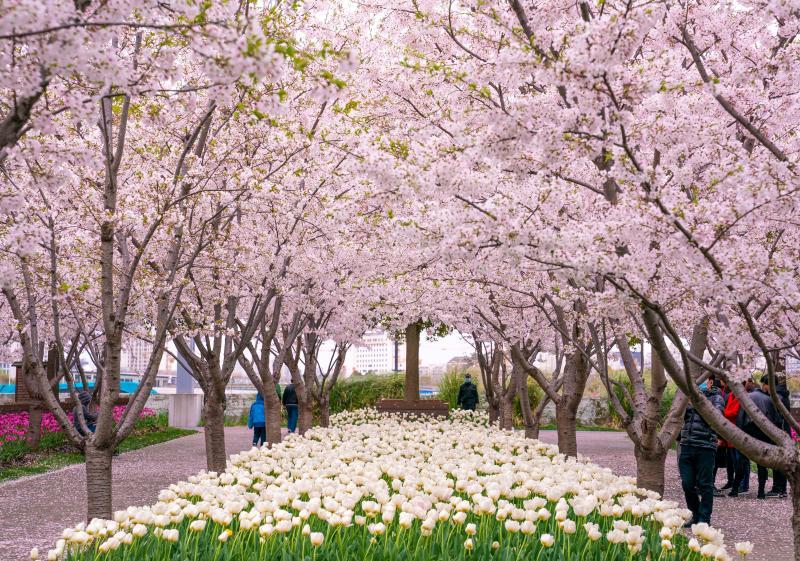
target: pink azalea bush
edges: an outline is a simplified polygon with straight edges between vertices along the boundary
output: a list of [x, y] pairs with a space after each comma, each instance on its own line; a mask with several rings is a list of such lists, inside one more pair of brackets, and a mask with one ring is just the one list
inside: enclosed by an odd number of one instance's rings
[[[29, 416], [27, 412], [16, 412], [0, 414], [0, 445], [6, 442], [10, 442], [23, 439], [29, 426]], [[42, 418], [42, 433], [56, 433], [61, 431], [61, 428], [54, 416], [49, 412], [45, 412]], [[125, 410], [125, 406], [116, 406], [113, 411], [114, 420], [118, 422]], [[155, 411], [148, 408], [143, 408], [140, 418], [152, 417], [156, 415]], [[71, 423], [73, 418], [73, 413], [69, 411], [68, 415]]]

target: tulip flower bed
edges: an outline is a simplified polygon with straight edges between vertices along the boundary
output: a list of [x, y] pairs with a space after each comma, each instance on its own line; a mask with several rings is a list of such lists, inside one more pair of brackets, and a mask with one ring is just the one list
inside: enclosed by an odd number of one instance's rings
[[[44, 413], [42, 423], [42, 435], [39, 450], [33, 451], [24, 439], [28, 425], [28, 413], [0, 414], [0, 481], [44, 472], [84, 461], [82, 453], [69, 443], [51, 413]], [[190, 434], [196, 431], [168, 427], [165, 413], [160, 415], [150, 409], [144, 409], [136, 422], [133, 433], [121, 443], [118, 449], [121, 453]], [[124, 406], [116, 406], [114, 410], [114, 419], [118, 422], [124, 410]], [[70, 421], [73, 413], [68, 413]]]
[[[20, 441], [24, 439], [29, 426], [29, 417], [27, 412], [17, 412], [0, 414], [0, 446], [8, 442]], [[43, 436], [49, 433], [56, 433], [61, 432], [61, 427], [51, 412], [46, 412], [42, 414], [41, 428]], [[124, 412], [126, 406], [115, 406], [113, 410], [114, 421], [118, 421]], [[144, 419], [157, 416], [154, 410], [146, 408], [142, 410], [140, 418]], [[73, 412], [67, 413], [71, 423], [73, 419]]]
[[[636, 487], [630, 480], [583, 460], [566, 459], [553, 446], [488, 427], [484, 415], [458, 412], [449, 420], [407, 420], [382, 416], [370, 410], [336, 415], [332, 428], [310, 430], [305, 438], [293, 435], [271, 449], [254, 449], [232, 456], [225, 474], [201, 473], [162, 491], [155, 505], [116, 512], [113, 521], [97, 520], [68, 529], [45, 558], [75, 561], [241, 561], [254, 559], [314, 561], [376, 560], [433, 561], [437, 560], [560, 561], [585, 560], [601, 561], [729, 559], [721, 533], [705, 525], [696, 525], [691, 540], [680, 531], [689, 512]], [[737, 544], [743, 552], [750, 544]]]

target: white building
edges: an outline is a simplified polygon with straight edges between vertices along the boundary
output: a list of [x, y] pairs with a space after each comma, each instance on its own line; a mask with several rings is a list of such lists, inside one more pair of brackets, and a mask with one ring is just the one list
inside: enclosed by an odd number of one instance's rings
[[[379, 372], [389, 372], [395, 370], [395, 342], [388, 332], [381, 330], [369, 330], [363, 336], [361, 342], [353, 346], [351, 351], [354, 356], [354, 369], [360, 373]], [[405, 369], [405, 343], [400, 343], [397, 351], [399, 363], [397, 367], [401, 371]]]
[[140, 376], [145, 372], [153, 351], [153, 345], [149, 342], [134, 338], [131, 338], [125, 341], [122, 352], [122, 368]]

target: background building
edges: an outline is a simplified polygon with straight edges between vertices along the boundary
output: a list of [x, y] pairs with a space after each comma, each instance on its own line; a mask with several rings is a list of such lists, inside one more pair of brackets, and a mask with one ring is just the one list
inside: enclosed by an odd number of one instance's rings
[[[379, 372], [389, 372], [395, 370], [395, 342], [388, 332], [381, 330], [370, 330], [363, 335], [361, 342], [353, 346], [351, 350], [354, 356], [354, 369], [360, 373]], [[403, 371], [405, 367], [405, 343], [400, 343], [398, 347], [398, 370]]]

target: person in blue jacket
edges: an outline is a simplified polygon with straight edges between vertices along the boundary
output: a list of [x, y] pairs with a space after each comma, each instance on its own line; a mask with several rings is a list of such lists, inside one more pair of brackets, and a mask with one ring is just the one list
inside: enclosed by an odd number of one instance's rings
[[248, 428], [253, 429], [253, 446], [263, 445], [266, 439], [266, 434], [265, 417], [263, 397], [258, 393], [255, 401], [251, 406], [248, 418]]

